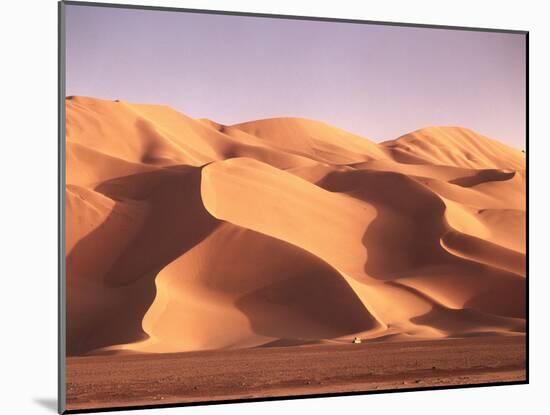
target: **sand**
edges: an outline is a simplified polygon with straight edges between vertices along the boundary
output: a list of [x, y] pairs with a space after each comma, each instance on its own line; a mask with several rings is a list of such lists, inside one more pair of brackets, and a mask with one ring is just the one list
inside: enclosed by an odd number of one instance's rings
[[298, 118], [279, 118], [226, 126], [211, 120], [191, 118], [165, 106], [135, 104], [74, 96], [67, 99], [67, 354], [71, 356], [144, 353], [170, 353], [241, 349], [271, 345], [345, 345], [354, 338], [385, 343], [467, 337], [524, 338], [526, 320], [525, 156], [522, 152], [462, 127], [429, 127], [381, 144], [320, 122]]

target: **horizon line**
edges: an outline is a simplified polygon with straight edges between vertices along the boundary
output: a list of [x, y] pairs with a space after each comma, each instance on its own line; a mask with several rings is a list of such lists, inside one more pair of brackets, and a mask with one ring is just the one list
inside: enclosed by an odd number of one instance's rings
[[521, 152], [526, 153], [525, 148], [518, 148], [491, 136], [482, 133], [472, 128], [461, 125], [426, 125], [403, 133], [394, 138], [384, 139], [377, 139], [370, 136], [365, 136], [343, 127], [329, 123], [320, 119], [299, 116], [285, 115], [277, 115], [241, 121], [234, 123], [223, 123], [209, 117], [204, 116], [196, 117], [190, 116], [171, 105], [159, 103], [148, 103], [128, 101], [124, 99], [110, 99], [92, 96], [71, 94], [65, 96], [65, 100], [72, 100], [75, 98], [81, 98], [105, 101], [115, 103], [126, 103], [132, 105], [141, 105], [166, 107], [180, 114], [200, 122], [202, 120], [207, 120], [225, 127], [235, 127], [239, 125], [269, 120], [285, 119], [294, 120], [306, 120], [324, 124], [333, 128], [341, 130], [365, 140], [373, 142], [378, 145], [384, 144], [389, 142], [398, 140], [406, 136], [426, 130], [440, 128], [446, 129], [467, 130], [485, 138], [497, 142], [510, 148]]

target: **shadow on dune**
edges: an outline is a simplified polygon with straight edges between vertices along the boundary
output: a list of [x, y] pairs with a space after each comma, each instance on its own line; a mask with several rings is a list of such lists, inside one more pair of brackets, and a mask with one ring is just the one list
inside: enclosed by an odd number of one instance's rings
[[439, 240], [446, 230], [443, 217], [445, 206], [438, 196], [405, 175], [398, 173], [379, 171], [356, 170], [354, 171], [332, 172], [317, 184], [329, 191], [343, 193], [370, 204], [376, 208], [377, 216], [367, 229], [362, 241], [367, 250], [368, 258], [365, 268], [366, 273], [375, 278], [382, 280], [391, 280], [399, 274], [424, 265], [444, 262], [449, 255], [441, 248]]
[[449, 183], [458, 185], [464, 187], [472, 187], [476, 185], [493, 181], [504, 181], [512, 179], [515, 175], [515, 172], [511, 172], [493, 169], [489, 169], [485, 170], [479, 170], [475, 175], [469, 176], [459, 178], [449, 181]]
[[525, 333], [525, 320], [520, 318], [503, 317], [498, 315], [480, 312], [467, 306], [461, 309], [451, 309], [439, 306], [434, 306], [429, 312], [412, 318], [411, 322], [415, 324], [429, 326], [442, 331], [446, 337], [463, 337], [485, 335], [500, 335], [511, 332], [520, 333]]
[[99, 265], [105, 270], [100, 276], [92, 268], [92, 264], [101, 263], [102, 258], [93, 256], [98, 249], [113, 238], [113, 232], [125, 232], [117, 225], [118, 217], [114, 210], [104, 222], [76, 244], [67, 257], [67, 355], [80, 355], [102, 347], [141, 340], [147, 336], [141, 328], [142, 318], [155, 297], [155, 277], [161, 269], [201, 241], [215, 229], [219, 222], [204, 209], [200, 196], [200, 169], [191, 167], [171, 168], [109, 180], [97, 186], [95, 190], [114, 200], [119, 204], [141, 202], [147, 205], [148, 212], [132, 240], [124, 246], [117, 246], [118, 252], [113, 262]]
[[[412, 289], [401, 284], [398, 286], [432, 303], [432, 311], [412, 322], [441, 328], [447, 323], [461, 326], [460, 331], [466, 331], [477, 324], [473, 315], [492, 314], [492, 319], [505, 318], [525, 318], [525, 279], [514, 273], [452, 254], [441, 245], [441, 240], [450, 228], [444, 216], [446, 207], [439, 196], [407, 176], [398, 173], [360, 170], [331, 173], [317, 184], [329, 191], [345, 193], [377, 208], [377, 215], [364, 234], [363, 243], [369, 255], [364, 270], [370, 276], [391, 285], [403, 278], [411, 279], [422, 278], [418, 285], [420, 289]], [[425, 288], [455, 303], [453, 290], [468, 299], [462, 308], [474, 310], [457, 310], [435, 302], [432, 297], [423, 293]], [[475, 238], [463, 238], [466, 243]], [[506, 326], [507, 322], [499, 321]], [[473, 251], [479, 247], [473, 246]]]
[[411, 318], [411, 322], [415, 324], [429, 326], [441, 331], [448, 337], [464, 337], [469, 335], [486, 333], [494, 335], [501, 334], [504, 327], [507, 331], [520, 332], [525, 332], [525, 322], [521, 316], [501, 316], [494, 314], [479, 311], [467, 304], [462, 308], [458, 309], [449, 308], [436, 302], [426, 294], [416, 289], [397, 282], [389, 281], [385, 284], [402, 289], [419, 297], [422, 298], [431, 304], [431, 308], [427, 313]]
[[[253, 331], [261, 336], [281, 338], [276, 344], [303, 344], [322, 339], [338, 337], [372, 329], [380, 325], [365, 307], [354, 291], [344, 279], [340, 273], [325, 262], [302, 249], [274, 239], [281, 246], [270, 253], [278, 258], [289, 249], [293, 250], [292, 255], [294, 262], [299, 261], [300, 265], [293, 269], [289, 267], [283, 279], [278, 279], [239, 298], [235, 304], [247, 317]], [[286, 254], [280, 260], [285, 261]]]

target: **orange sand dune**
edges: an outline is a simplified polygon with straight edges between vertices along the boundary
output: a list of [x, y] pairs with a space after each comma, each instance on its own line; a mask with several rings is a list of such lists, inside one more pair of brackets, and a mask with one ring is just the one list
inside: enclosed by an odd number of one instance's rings
[[68, 355], [140, 351], [157, 353], [294, 344], [348, 342], [356, 336], [383, 341], [492, 335], [512, 335], [525, 332], [526, 248], [525, 154], [467, 129], [455, 127], [425, 128], [381, 145], [318, 121], [295, 118], [276, 118], [228, 126], [206, 119], [193, 119], [164, 106], [130, 104], [83, 97], [71, 97], [67, 99], [67, 179], [66, 198]]
[[421, 129], [396, 139], [382, 143], [381, 146], [388, 150], [396, 161], [409, 163], [413, 160], [422, 160], [423, 164], [446, 165], [478, 169], [491, 168], [516, 170], [525, 168], [524, 154], [519, 150], [513, 149], [499, 142], [483, 136], [465, 128], [455, 127], [431, 127]]
[[244, 136], [243, 132], [257, 137], [275, 147], [282, 149], [288, 153], [305, 155], [318, 161], [334, 164], [345, 164], [373, 159], [385, 158], [385, 152], [373, 142], [321, 122], [299, 118], [274, 118], [239, 124], [227, 128], [229, 134], [239, 138]]

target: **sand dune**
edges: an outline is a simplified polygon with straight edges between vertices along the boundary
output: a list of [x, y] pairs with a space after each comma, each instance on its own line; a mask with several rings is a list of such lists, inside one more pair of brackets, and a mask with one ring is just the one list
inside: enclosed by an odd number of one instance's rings
[[318, 121], [299, 118], [273, 118], [234, 125], [228, 128], [229, 133], [241, 138], [244, 134], [236, 133], [235, 130], [247, 133], [266, 141], [271, 145], [284, 150], [292, 154], [296, 153], [308, 156], [315, 160], [337, 165], [366, 160], [385, 158], [384, 150], [371, 141]]
[[226, 126], [209, 119], [193, 119], [164, 106], [130, 104], [83, 97], [67, 97], [67, 258], [68, 354], [167, 352], [298, 344], [348, 342], [355, 336], [381, 341], [514, 334], [525, 332], [526, 248], [525, 154], [467, 129], [455, 127], [426, 128], [380, 144], [317, 121], [295, 118], [277, 118]]
[[504, 144], [481, 135], [469, 129], [457, 127], [428, 127], [416, 131], [393, 140], [382, 143], [381, 146], [388, 150], [396, 161], [408, 163], [412, 160], [422, 160], [424, 164], [445, 165], [478, 169], [490, 168], [503, 169], [525, 169], [524, 157], [521, 151], [509, 147]]

